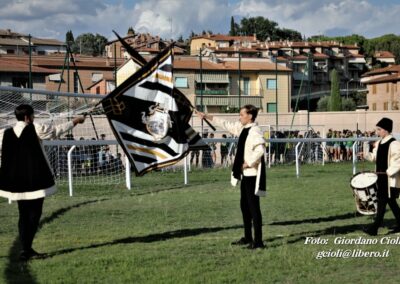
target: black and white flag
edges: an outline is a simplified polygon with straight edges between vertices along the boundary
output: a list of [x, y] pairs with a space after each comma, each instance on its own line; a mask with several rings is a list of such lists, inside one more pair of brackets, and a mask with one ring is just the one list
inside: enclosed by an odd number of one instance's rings
[[187, 125], [192, 112], [189, 106], [182, 107], [182, 98], [177, 97], [174, 91], [172, 71], [173, 49], [172, 45], [160, 53], [127, 79], [106, 97], [101, 102], [115, 136], [128, 157], [137, 175], [142, 175], [152, 170], [171, 165], [177, 162], [187, 154], [189, 149], [189, 136]]

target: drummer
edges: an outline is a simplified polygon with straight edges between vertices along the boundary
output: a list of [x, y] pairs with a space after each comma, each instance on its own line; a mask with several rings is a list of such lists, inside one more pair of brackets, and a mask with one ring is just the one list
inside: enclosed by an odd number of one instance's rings
[[[376, 125], [376, 133], [381, 139], [375, 143], [372, 152], [365, 152], [364, 157], [368, 160], [376, 162], [376, 171], [378, 176], [377, 185], [377, 197], [378, 201], [377, 206], [377, 213], [374, 222], [363, 230], [364, 232], [372, 236], [377, 235], [379, 227], [382, 225], [387, 203], [396, 219], [397, 223], [397, 227], [393, 228], [392, 233], [396, 232], [400, 232], [400, 209], [396, 201], [399, 196], [400, 186], [400, 143], [391, 134], [393, 126], [393, 121], [388, 118], [382, 118]], [[368, 151], [368, 146], [364, 146], [364, 151]]]

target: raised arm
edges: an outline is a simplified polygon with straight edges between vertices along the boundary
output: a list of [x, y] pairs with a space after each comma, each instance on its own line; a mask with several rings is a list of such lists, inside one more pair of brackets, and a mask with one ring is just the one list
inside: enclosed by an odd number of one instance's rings
[[215, 123], [216, 125], [225, 130], [238, 137], [243, 127], [240, 122], [233, 122], [227, 121], [223, 119], [195, 110], [195, 114], [199, 116], [202, 119], [206, 119]]
[[43, 140], [48, 140], [57, 138], [64, 133], [70, 130], [75, 126], [78, 124], [82, 123], [86, 120], [84, 116], [77, 116], [79, 117], [75, 117], [72, 121], [55, 126], [46, 124], [34, 124], [36, 132], [39, 138]]

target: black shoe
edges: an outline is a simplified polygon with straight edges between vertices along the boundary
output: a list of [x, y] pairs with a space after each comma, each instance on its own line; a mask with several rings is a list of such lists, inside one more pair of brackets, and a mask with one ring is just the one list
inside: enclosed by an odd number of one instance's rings
[[232, 242], [231, 245], [242, 245], [251, 244], [252, 242], [252, 241], [247, 239], [243, 237], [244, 238], [242, 238], [237, 241]]
[[39, 259], [44, 257], [46, 255], [42, 253], [39, 253], [33, 249], [31, 249], [30, 252], [31, 257], [29, 258], [35, 259]]
[[256, 243], [251, 243], [248, 247], [247, 245], [247, 249], [263, 249], [267, 247], [262, 243], [264, 242], [258, 242]]
[[363, 231], [367, 234], [371, 236], [377, 236], [377, 234], [378, 230], [374, 227], [371, 226], [363, 228]]
[[27, 251], [25, 250], [23, 250], [20, 255], [20, 261], [28, 261], [30, 259], [39, 259], [44, 257], [45, 255], [46, 254], [39, 253], [32, 249], [31, 249]]

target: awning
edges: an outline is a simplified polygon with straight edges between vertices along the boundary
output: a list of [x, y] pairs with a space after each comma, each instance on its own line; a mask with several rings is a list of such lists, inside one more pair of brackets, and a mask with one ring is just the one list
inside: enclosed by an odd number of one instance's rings
[[263, 107], [262, 106], [262, 96], [241, 96], [239, 100], [239, 96], [203, 96], [203, 98], [200, 97], [202, 96], [196, 96], [196, 106], [200, 106], [202, 104], [208, 106], [212, 106], [239, 107], [239, 101], [241, 106], [248, 105], [246, 104], [251, 104], [259, 108]]
[[[224, 83], [229, 84], [229, 80], [228, 73], [212, 72], [203, 72], [202, 75], [202, 82], [205, 83]], [[200, 74], [196, 74], [195, 82], [199, 83], [201, 82]]]
[[92, 82], [97, 82], [101, 80], [102, 78], [103, 80], [103, 74], [101, 73], [93, 73], [92, 76]]
[[50, 74], [49, 76], [49, 80], [51, 81], [60, 82], [61, 80], [61, 74], [57, 73], [58, 74]]
[[366, 64], [366, 62], [364, 58], [350, 58], [348, 61], [348, 63], [359, 64]]

